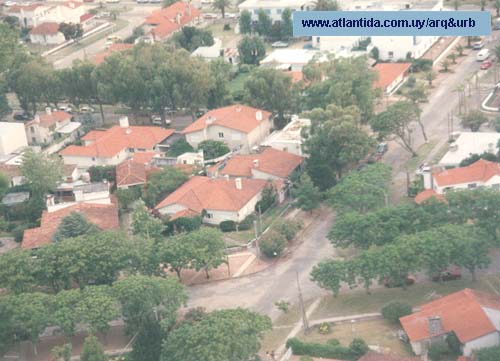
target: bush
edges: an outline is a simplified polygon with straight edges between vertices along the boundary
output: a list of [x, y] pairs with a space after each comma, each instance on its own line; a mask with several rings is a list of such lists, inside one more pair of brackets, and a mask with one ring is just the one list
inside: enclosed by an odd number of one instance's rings
[[480, 349], [475, 351], [475, 357], [476, 361], [498, 361], [500, 358], [500, 346], [495, 346], [493, 347], [488, 347]]
[[275, 305], [277, 308], [285, 313], [287, 313], [289, 311], [290, 303], [286, 301], [282, 300], [280, 301], [275, 302]]
[[227, 31], [231, 30], [230, 24], [224, 24], [223, 29], [223, 31]]
[[416, 84], [416, 80], [415, 76], [409, 76], [406, 83], [406, 86], [410, 88], [414, 88]]
[[389, 321], [395, 323], [399, 323], [399, 318], [408, 315], [412, 313], [412, 307], [408, 304], [396, 301], [395, 301], [388, 304], [382, 308], [381, 312], [384, 318]]
[[199, 229], [201, 226], [202, 220], [200, 216], [195, 216], [193, 217], [182, 217], [178, 218], [173, 221], [167, 223], [167, 234], [174, 234], [174, 227], [176, 232], [190, 232]]
[[297, 220], [298, 221], [292, 220], [286, 220], [280, 219], [274, 223], [273, 228], [285, 237], [287, 241], [291, 241], [295, 236], [298, 231], [302, 228], [302, 222]]
[[12, 231], [12, 233], [16, 242], [21, 242], [23, 238], [24, 232], [26, 229], [30, 228], [30, 225], [28, 224], [23, 224], [16, 226]]
[[450, 353], [450, 348], [449, 350], [448, 344], [443, 341], [440, 341], [432, 343], [428, 350], [428, 355], [431, 361], [439, 361], [443, 359], [444, 357]]
[[249, 215], [243, 220], [243, 221], [239, 223], [238, 228], [240, 231], [251, 229], [253, 225], [253, 223], [256, 218], [257, 217], [253, 214]]
[[224, 232], [231, 232], [236, 230], [236, 222], [235, 222], [231, 220], [225, 220], [227, 221], [222, 221], [219, 225], [221, 231]]
[[331, 331], [331, 327], [329, 323], [325, 322], [324, 322], [320, 324], [318, 328], [318, 332], [321, 334], [329, 334]]
[[432, 60], [426, 59], [413, 59], [412, 63], [411, 72], [427, 71], [431, 70], [432, 66]]
[[277, 199], [277, 195], [276, 191], [272, 185], [268, 185], [263, 189], [262, 194], [261, 200], [257, 202], [256, 206], [255, 207], [255, 211], [263, 213], [268, 209], [275, 203]]
[[496, 132], [500, 132], [500, 116], [497, 116], [493, 121], [493, 127], [495, 128]]
[[292, 348], [293, 355], [304, 355], [313, 357], [341, 359], [346, 360], [356, 360], [364, 354], [369, 349], [363, 339], [354, 339], [351, 343], [349, 347], [345, 347], [340, 344], [338, 340], [334, 339], [328, 341], [326, 344], [302, 342], [296, 338], [287, 339], [286, 346]]
[[113, 183], [116, 181], [116, 167], [114, 166], [93, 166], [89, 168], [89, 170], [90, 178], [91, 182], [101, 182], [104, 180], [106, 180]]
[[299, 361], [314, 361], [311, 357], [307, 356], [302, 356]]
[[271, 230], [263, 236], [259, 242], [259, 248], [266, 256], [271, 257], [276, 257], [280, 255], [283, 251], [287, 243], [286, 239], [283, 235], [276, 231]]
[[461, 344], [458, 338], [454, 332], [452, 332], [446, 337], [446, 341], [450, 350], [455, 354], [458, 355], [461, 353]]

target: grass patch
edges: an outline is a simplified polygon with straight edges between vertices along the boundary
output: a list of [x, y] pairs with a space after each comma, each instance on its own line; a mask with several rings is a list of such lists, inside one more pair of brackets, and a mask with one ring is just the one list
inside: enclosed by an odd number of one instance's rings
[[406, 162], [404, 168], [405, 168], [411, 171], [416, 169], [433, 149], [437, 143], [437, 141], [433, 140], [435, 141], [430, 141], [427, 143], [425, 143], [418, 148], [417, 152], [417, 156], [412, 158]]
[[239, 73], [236, 77], [231, 80], [228, 85], [229, 90], [232, 94], [243, 91], [245, 82], [248, 78], [250, 75], [250, 73]]
[[230, 30], [223, 30], [224, 25], [221, 23], [217, 23], [206, 26], [205, 29], [211, 31], [214, 38], [218, 38], [222, 41], [222, 45], [225, 47], [227, 46], [236, 47], [238, 43], [242, 36], [239, 34], [235, 34], [234, 30], [235, 24], [230, 24], [231, 27]]
[[331, 326], [331, 332], [327, 334], [320, 334], [315, 326], [307, 336], [300, 332], [297, 336], [299, 339], [307, 342], [326, 343], [329, 339], [338, 339], [343, 346], [349, 345], [354, 338], [361, 338], [369, 345], [381, 347], [389, 353], [393, 353], [398, 355], [411, 356], [412, 354], [408, 346], [399, 340], [397, 336], [398, 326], [390, 323], [383, 319], [377, 319], [373, 320], [362, 321], [352, 324], [348, 322], [335, 324]]
[[449, 144], [447, 141], [439, 150], [435, 155], [432, 160], [431, 163], [433, 164], [437, 164], [444, 156], [447, 152], [449, 148]]
[[[415, 306], [432, 301], [432, 295], [439, 296], [443, 296], [460, 290], [467, 287], [492, 293], [492, 290], [488, 283], [497, 282], [495, 277], [485, 277], [475, 282], [468, 280], [463, 280], [449, 281], [442, 284], [432, 282], [420, 283], [411, 286], [406, 290], [399, 288], [382, 288], [374, 289], [369, 296], [364, 290], [357, 290], [337, 296], [336, 298], [332, 296], [325, 297], [317, 308], [310, 317], [310, 320], [364, 313], [380, 312], [383, 306], [392, 301], [397, 300]], [[499, 286], [495, 283], [495, 287]]]

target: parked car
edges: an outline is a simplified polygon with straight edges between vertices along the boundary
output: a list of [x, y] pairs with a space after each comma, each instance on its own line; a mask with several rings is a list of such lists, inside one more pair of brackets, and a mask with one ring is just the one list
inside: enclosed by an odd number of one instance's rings
[[79, 111], [81, 113], [94, 113], [95, 111], [92, 107], [86, 106], [80, 106]]
[[118, 3], [121, 1], [119, 0], [106, 0], [106, 3]]
[[150, 3], [161, 3], [161, 0], [149, 0]]
[[382, 142], [377, 145], [376, 153], [382, 155], [386, 153], [388, 149], [388, 144], [386, 142]]
[[30, 120], [31, 118], [31, 117], [28, 113], [22, 112], [15, 112], [13, 116], [14, 119], [20, 121]]
[[204, 19], [217, 19], [217, 14], [211, 13], [205, 13], [203, 16]]
[[[399, 281], [396, 281], [389, 277], [386, 277], [384, 280], [384, 286], [388, 288], [392, 288], [401, 287], [403, 286], [403, 282]], [[406, 282], [406, 285], [411, 285], [415, 283], [415, 277], [412, 275], [408, 275], [405, 282]]]
[[494, 63], [490, 60], [489, 59], [485, 60], [481, 63], [480, 68], [482, 70], [486, 70], [490, 68], [493, 64]]
[[137, 3], [140, 4], [148, 3], [150, 1], [148, 0], [136, 0]]
[[480, 41], [475, 42], [472, 44], [472, 48], [475, 50], [479, 50], [483, 48], [484, 46], [484, 41], [480, 40]]
[[201, 0], [201, 4], [204, 5], [209, 5], [213, 3], [215, 1], [211, 0]]
[[270, 45], [274, 48], [285, 48], [289, 46], [289, 44], [285, 42], [279, 41], [273, 43]]
[[152, 115], [151, 118], [151, 120], [153, 124], [162, 126], [164, 125], [168, 126], [171, 125], [171, 120], [169, 119], [165, 119], [164, 123], [161, 118], [161, 116], [157, 115]]
[[432, 281], [437, 282], [441, 281], [440, 280], [440, 276], [442, 281], [448, 281], [461, 279], [462, 273], [461, 275], [461, 270], [460, 268], [455, 266], [451, 266], [441, 271], [440, 274], [433, 275], [432, 280]]
[[422, 163], [416, 171], [416, 175], [424, 175], [422, 174], [430, 172], [431, 168], [429, 164], [427, 163]]
[[58, 109], [60, 110], [71, 114], [73, 112], [73, 108], [69, 105], [60, 105]]
[[490, 51], [487, 49], [483, 49], [479, 51], [476, 56], [476, 61], [481, 61], [481, 62], [489, 58], [490, 54]]

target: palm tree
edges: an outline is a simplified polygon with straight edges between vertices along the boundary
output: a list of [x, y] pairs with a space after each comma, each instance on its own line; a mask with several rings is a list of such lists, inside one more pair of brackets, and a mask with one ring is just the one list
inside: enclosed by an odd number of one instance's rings
[[225, 18], [225, 12], [226, 8], [230, 6], [231, 2], [230, 0], [215, 0], [212, 5], [212, 7], [213, 9], [221, 11], [222, 17]]
[[447, 60], [443, 60], [445, 61], [441, 62], [442, 72], [448, 72], [449, 70], [449, 65], [450, 65], [448, 61]]
[[452, 53], [448, 55], [448, 58], [453, 62], [451, 63], [456, 64], [456, 54], [454, 53]]
[[458, 10], [461, 4], [460, 5], [460, 0], [454, 0], [453, 5], [455, 10]]
[[481, 11], [484, 11], [485, 9], [486, 4], [486, 0], [482, 0], [480, 1]]
[[340, 10], [338, 2], [335, 0], [316, 0], [314, 3], [314, 10], [319, 11], [336, 11]]
[[426, 73], [426, 80], [429, 82], [429, 86], [432, 87], [432, 82], [435, 78], [435, 74], [432, 70]]
[[[461, 57], [465, 54], [463, 54], [464, 49], [462, 45], [460, 44], [458, 44], [455, 48], [455, 49], [457, 52], [459, 57]], [[500, 1], [500, 0], [497, 0], [499, 1]]]

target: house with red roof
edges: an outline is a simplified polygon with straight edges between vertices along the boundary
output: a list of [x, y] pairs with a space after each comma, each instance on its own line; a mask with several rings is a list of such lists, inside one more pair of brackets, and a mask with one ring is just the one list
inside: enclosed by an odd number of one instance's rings
[[445, 199], [442, 195], [448, 191], [453, 190], [475, 189], [479, 187], [489, 187], [500, 190], [500, 166], [498, 163], [489, 161], [481, 159], [467, 166], [450, 169], [446, 169], [439, 171], [427, 171], [423, 173], [424, 181], [424, 186], [425, 190], [418, 194], [414, 201], [420, 203], [431, 197], [435, 197]]
[[451, 294], [421, 306], [418, 311], [400, 318], [401, 324], [410, 341], [413, 350], [416, 355], [426, 354], [429, 345], [436, 341], [443, 340], [453, 332], [460, 342], [463, 356], [469, 356], [475, 350], [500, 344], [500, 297], [467, 288], [461, 291]]
[[121, 43], [115, 43], [111, 45], [110, 45], [108, 49], [107, 49], [103, 52], [95, 54], [91, 61], [95, 64], [93, 65], [98, 65], [102, 63], [106, 58], [114, 53], [119, 53], [132, 49], [134, 45], [133, 44]]
[[160, 202], [154, 209], [162, 215], [169, 215], [171, 220], [181, 217], [197, 215], [203, 216], [202, 221], [205, 223], [217, 225], [223, 221], [229, 220], [240, 222], [255, 211], [255, 207], [257, 203], [261, 198], [262, 192], [269, 182], [262, 179], [255, 179], [237, 178], [233, 179], [225, 178], [212, 178], [201, 176], [194, 176]]
[[232, 150], [239, 150], [243, 153], [247, 153], [255, 146], [261, 143], [268, 135], [272, 126], [271, 113], [261, 109], [254, 108], [249, 106], [237, 104], [211, 110], [184, 129], [182, 132], [186, 137], [187, 142], [196, 149], [202, 141], [209, 140], [222, 141]]
[[72, 118], [72, 115], [63, 111], [52, 111], [52, 108], [47, 107], [44, 112], [37, 113], [33, 119], [25, 124], [26, 137], [30, 145], [45, 145], [49, 144], [61, 136], [66, 135], [76, 137], [78, 133], [81, 123], [77, 122], [71, 122]]
[[160, 170], [161, 169], [153, 164], [153, 159], [159, 157], [161, 153], [155, 152], [142, 152], [138, 153], [134, 153], [132, 157], [117, 165], [116, 168], [116, 182], [117, 188], [123, 189], [127, 189], [130, 187], [146, 184], [148, 176], [153, 172]]
[[207, 169], [208, 176], [215, 177], [222, 177], [226, 176], [234, 178], [239, 177], [260, 179], [269, 180], [286, 180], [303, 164], [304, 158], [297, 155], [269, 147], [265, 147], [263, 151], [259, 153], [243, 155], [236, 155], [228, 159], [222, 161]]
[[91, 131], [81, 138], [83, 145], [71, 145], [58, 152], [62, 157], [65, 164], [75, 164], [81, 169], [85, 169], [92, 166], [105, 165], [117, 165], [121, 163], [131, 156], [134, 152], [144, 152], [163, 151], [168, 149], [167, 139], [174, 134], [174, 130], [151, 126], [129, 126], [128, 119], [125, 117], [120, 120], [120, 124], [105, 130], [95, 130]]
[[102, 230], [119, 230], [118, 206], [115, 201], [108, 204], [102, 203], [79, 203], [70, 205], [64, 208], [55, 210], [51, 212], [43, 210], [40, 227], [33, 228], [25, 230], [21, 247], [27, 249], [37, 249], [44, 245], [51, 244], [53, 236], [62, 220], [73, 212], [77, 212], [82, 213], [89, 222], [94, 224]]
[[39, 3], [34, 3], [32, 4], [27, 4], [25, 5], [17, 4], [8, 8], [6, 12], [8, 16], [12, 16], [18, 18], [20, 27], [30, 27], [38, 25], [46, 14], [49, 8]]
[[407, 78], [411, 65], [411, 63], [377, 63], [373, 68], [377, 74], [377, 78], [374, 82], [374, 87], [382, 90], [384, 94], [389, 95], [395, 92], [404, 82]]
[[179, 1], [167, 7], [157, 10], [151, 13], [145, 20], [144, 25], [146, 34], [148, 34], [153, 41], [163, 41], [167, 39], [176, 32], [182, 29], [182, 27], [195, 24], [200, 22], [202, 17], [201, 11], [193, 6], [188, 2]]
[[31, 29], [29, 34], [31, 43], [45, 45], [57, 45], [62, 43], [66, 40], [64, 36], [59, 30], [59, 24], [55, 22], [45, 22], [35, 26]]

